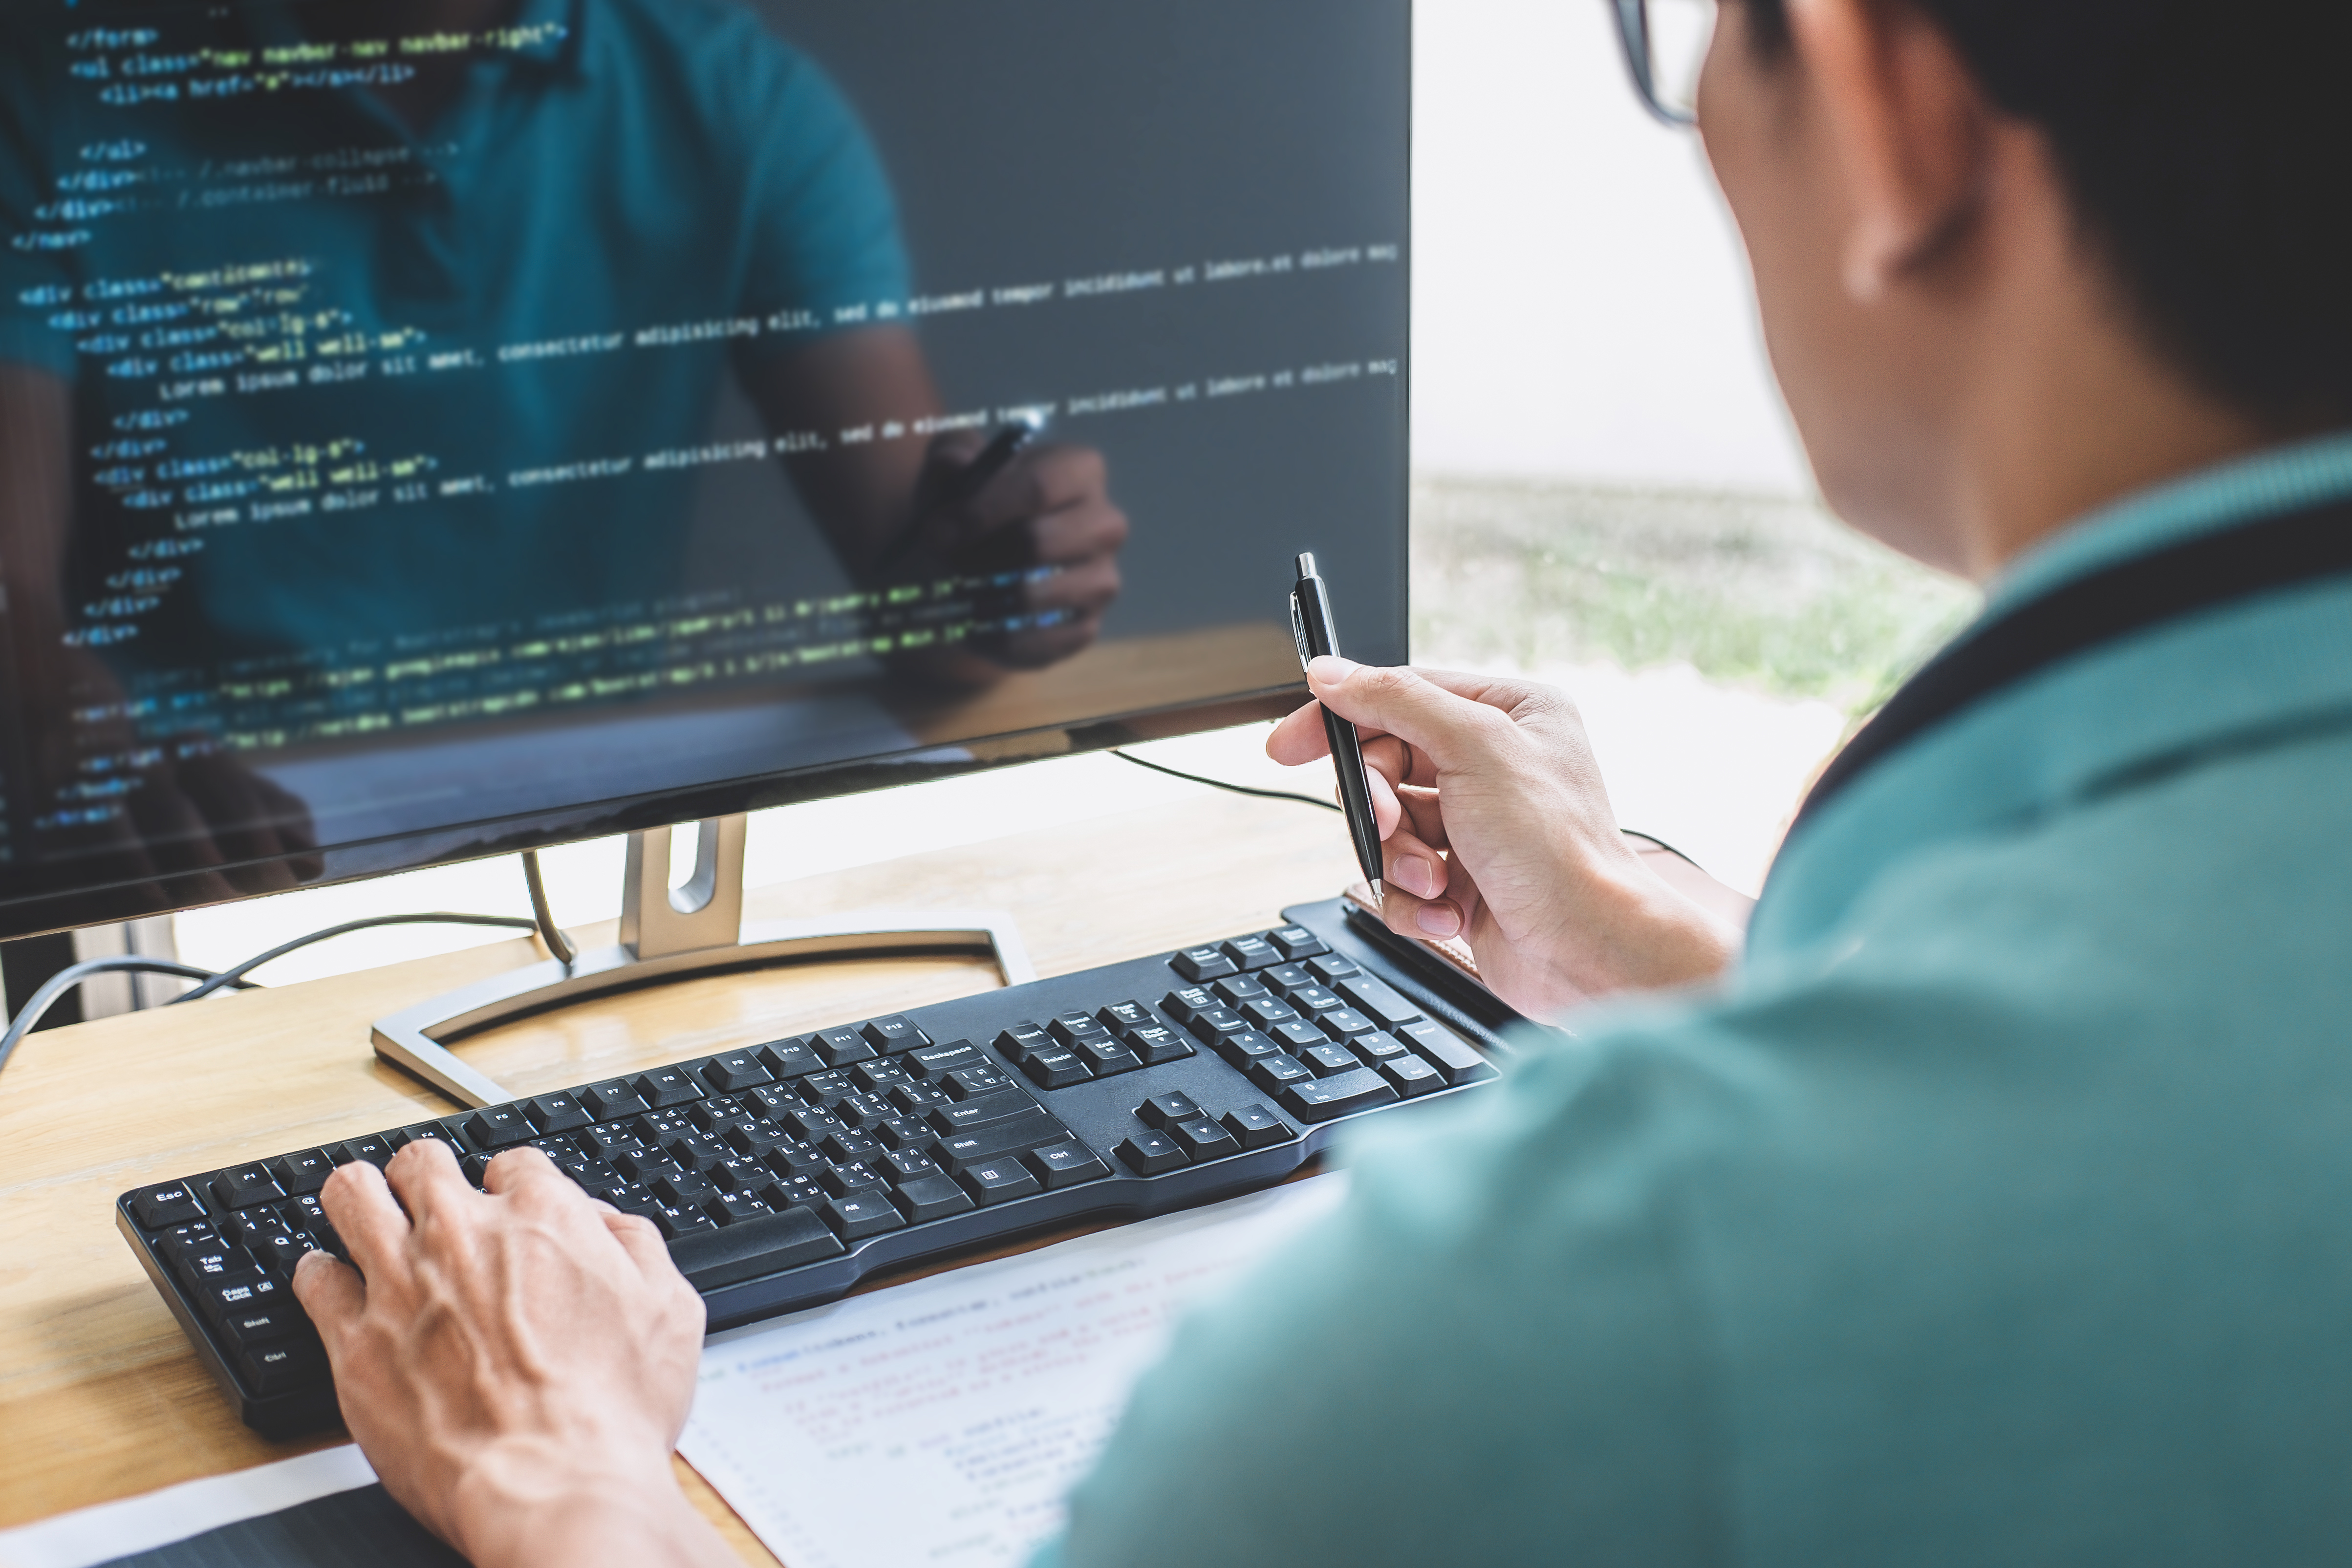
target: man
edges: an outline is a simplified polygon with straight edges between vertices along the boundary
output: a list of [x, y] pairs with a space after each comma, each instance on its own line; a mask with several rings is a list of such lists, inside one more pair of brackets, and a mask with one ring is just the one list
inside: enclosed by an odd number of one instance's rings
[[[1469, 940], [1499, 992], [1538, 1015], [1575, 991], [1645, 991], [1451, 1115], [1359, 1139], [1347, 1207], [1328, 1228], [1184, 1331], [1135, 1401], [1044, 1563], [2171, 1563], [2332, 1560], [2352, 1535], [2352, 1254], [2340, 1195], [2352, 1186], [2352, 230], [2342, 203], [2352, 25], [2338, 9], [2282, 0], [2227, 9], [2145, 0], [1742, 0], [1724, 6], [1700, 94], [1706, 148], [1748, 246], [1771, 353], [1828, 499], [1866, 532], [1990, 585], [1986, 620], [1900, 696], [1832, 771], [1777, 864], [1744, 947], [1625, 852], [1570, 706], [1536, 686], [1323, 663], [1316, 695], [1374, 733], [1393, 925]], [[648, 1230], [583, 1202], [532, 1155], [502, 1155], [478, 1197], [437, 1150], [413, 1148], [389, 1169], [339, 1172], [325, 1199], [365, 1272], [307, 1259], [296, 1286], [325, 1333], [353, 1430], [395, 1493], [480, 1563], [727, 1561], [669, 1484], [666, 1454], [686, 1408], [698, 1315]], [[1319, 749], [1305, 713], [1276, 732], [1275, 755], [1305, 762]]]
[[[318, 868], [287, 857], [314, 845], [304, 813], [225, 754], [345, 743], [378, 730], [395, 711], [520, 711], [515, 691], [637, 690], [646, 623], [919, 582], [1035, 570], [1013, 592], [974, 593], [1013, 628], [900, 658], [919, 674], [973, 685], [1070, 656], [1092, 641], [1118, 590], [1119, 515], [1097, 453], [1040, 443], [971, 495], [958, 482], [989, 434], [961, 429], [927, 440], [941, 401], [916, 333], [896, 314], [913, 289], [898, 204], [878, 152], [854, 108], [817, 63], [730, 0], [262, 0], [151, 15], [134, 5], [19, 7], [0, 18], [0, 564], [32, 768], [16, 781], [54, 820], [57, 856], [112, 850], [125, 875], [214, 873], [162, 903], [274, 890]], [[353, 721], [352, 695], [392, 686], [386, 651], [490, 653], [481, 685], [378, 702], [377, 729]], [[814, 528], [777, 507], [705, 500], [710, 456], [771, 445]], [[771, 444], [717, 423], [729, 387], [740, 387]], [[277, 707], [232, 717], [233, 695], [258, 685], [297, 686]], [[37, 873], [21, 841], [0, 883]]]

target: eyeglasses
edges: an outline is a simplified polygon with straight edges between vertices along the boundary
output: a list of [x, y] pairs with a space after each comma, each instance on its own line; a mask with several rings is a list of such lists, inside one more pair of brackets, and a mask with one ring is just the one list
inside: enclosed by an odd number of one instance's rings
[[1712, 42], [1717, 16], [1718, 0], [1611, 0], [1626, 60], [1638, 92], [1652, 113], [1669, 125], [1686, 127], [1696, 123], [1696, 97], [1700, 73]]

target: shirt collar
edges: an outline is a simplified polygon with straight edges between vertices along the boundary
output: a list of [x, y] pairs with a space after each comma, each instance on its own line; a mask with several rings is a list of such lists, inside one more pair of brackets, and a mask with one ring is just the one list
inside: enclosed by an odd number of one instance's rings
[[1983, 617], [1988, 620], [2105, 566], [2210, 532], [2352, 497], [2352, 430], [2256, 453], [2122, 498], [2069, 525], [2017, 558], [1989, 587]]

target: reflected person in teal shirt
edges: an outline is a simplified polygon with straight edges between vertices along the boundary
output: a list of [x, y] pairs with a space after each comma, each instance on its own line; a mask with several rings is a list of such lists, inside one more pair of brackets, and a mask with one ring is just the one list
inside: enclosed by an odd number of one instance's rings
[[[2352, 218], [2330, 197], [2352, 172], [2352, 16], [2290, 0], [2220, 9], [2126, 0], [1727, 0], [1703, 76], [1697, 122], [1748, 249], [1773, 362], [1828, 501], [1866, 532], [1989, 585], [1985, 616], [1897, 695], [1831, 768], [1790, 834], [1744, 936], [1653, 874], [1626, 849], [1570, 701], [1525, 683], [1318, 661], [1314, 694], [1371, 735], [1394, 927], [1468, 940], [1496, 990], [1571, 1037], [1527, 1034], [1502, 1087], [1419, 1117], [1375, 1117], [1347, 1150], [1351, 1190], [1330, 1224], [1193, 1319], [1146, 1377], [1038, 1568], [1332, 1564], [1896, 1565], [2329, 1563], [2352, 1542]], [[679, 1498], [665, 1460], [688, 1404], [698, 1312], [648, 1234], [591, 1208], [533, 1154], [501, 1155], [480, 1199], [442, 1150], [337, 1172], [323, 1199], [366, 1273], [313, 1256], [295, 1287], [325, 1334], [353, 1432], [394, 1494], [479, 1564], [726, 1563], [730, 1553]], [[464, 1427], [435, 1412], [520, 1399], [550, 1360], [583, 1385], [530, 1414]], [[469, 1304], [505, 1267], [567, 1288], [523, 1322]], [[1313, 709], [1285, 721], [1269, 749], [1290, 763], [1322, 754]], [[457, 1323], [469, 1335], [463, 1371], [430, 1354]]]
[[[976, 497], [957, 496], [953, 477], [988, 432], [887, 437], [943, 412], [919, 342], [896, 312], [913, 287], [890, 179], [859, 115], [822, 68], [737, 0], [273, 0], [174, 11], [101, 0], [72, 8], [13, 7], [0, 29], [0, 453], [21, 477], [0, 494], [0, 562], [15, 597], [12, 636], [40, 788], [104, 746], [69, 715], [145, 706], [139, 737], [278, 729], [299, 745], [308, 713], [240, 721], [220, 693], [440, 650], [536, 644], [648, 622], [680, 603], [700, 614], [902, 580], [907, 540], [944, 541], [949, 576], [959, 549], [1034, 568], [1020, 607], [1039, 622], [926, 670], [966, 683], [1066, 658], [1091, 641], [1116, 591], [1125, 527], [1095, 454], [1041, 443]], [[157, 858], [279, 853], [268, 804], [159, 775], [130, 800]], [[698, 480], [755, 431], [713, 432], [730, 378], [752, 405], [810, 518], [697, 517]], [[195, 802], [215, 830], [175, 843], [165, 803]], [[634, 671], [618, 654], [568, 678], [621, 685]]]

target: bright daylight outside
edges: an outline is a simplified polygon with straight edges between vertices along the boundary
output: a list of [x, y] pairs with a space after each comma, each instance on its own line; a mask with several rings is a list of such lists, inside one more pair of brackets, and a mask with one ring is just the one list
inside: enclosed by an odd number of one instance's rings
[[[1737, 240], [1692, 135], [1651, 121], [1629, 91], [1601, 0], [1436, 0], [1419, 8], [1416, 52], [1412, 635], [1416, 662], [1537, 678], [1564, 687], [1582, 709], [1622, 824], [1668, 840], [1730, 884], [1755, 892], [1807, 780], [1846, 732], [1972, 610], [1973, 591], [1851, 534], [1821, 511], [1763, 360]], [[749, 877], [754, 885], [960, 841], [1155, 805], [1199, 788], [1092, 755], [976, 778], [767, 812], [753, 821]], [[219, 967], [306, 931], [367, 914], [430, 908], [528, 914], [520, 871], [511, 858], [184, 914], [176, 922], [183, 957]], [[285, 959], [262, 977], [286, 982], [495, 939], [500, 933], [413, 927], [350, 937]], [[1328, 792], [1321, 768], [1291, 775], [1264, 760], [1261, 727], [1139, 747], [1157, 761], [1238, 781]], [[544, 856], [558, 919], [573, 925], [616, 915], [621, 851], [615, 839]]]

